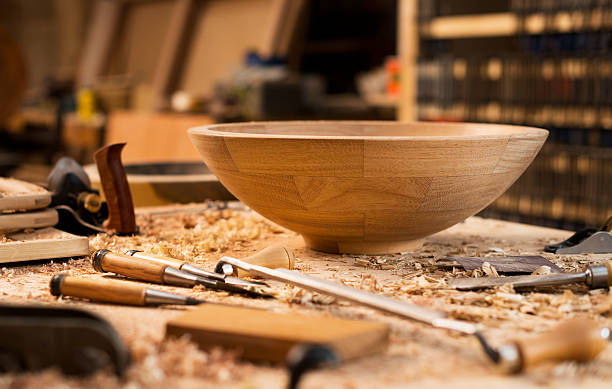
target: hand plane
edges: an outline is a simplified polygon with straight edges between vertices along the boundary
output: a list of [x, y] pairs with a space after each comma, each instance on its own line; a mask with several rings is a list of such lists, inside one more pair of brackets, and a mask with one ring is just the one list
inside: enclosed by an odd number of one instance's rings
[[69, 158], [61, 158], [48, 176], [47, 191], [35, 185], [7, 178], [0, 178], [0, 211], [7, 210], [13, 212], [0, 215], [0, 231], [11, 231], [29, 228], [38, 228], [52, 226], [64, 231], [80, 235], [89, 235], [101, 232], [110, 232], [127, 235], [136, 233], [137, 229], [131, 195], [120, 154], [124, 144], [113, 144], [99, 149], [94, 156], [107, 202], [102, 200], [99, 191], [92, 188], [89, 178], [81, 166], [75, 161]]
[[86, 375], [101, 369], [110, 368], [118, 375], [122, 375], [130, 362], [129, 351], [111, 325], [101, 318], [85, 311], [73, 309], [0, 305], [0, 366], [0, 372], [19, 372], [45, 369], [51, 367], [59, 367], [65, 374]]

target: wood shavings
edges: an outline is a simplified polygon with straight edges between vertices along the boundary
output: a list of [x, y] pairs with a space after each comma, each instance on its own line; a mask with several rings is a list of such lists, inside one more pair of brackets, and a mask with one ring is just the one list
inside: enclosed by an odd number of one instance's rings
[[538, 267], [534, 272], [530, 273], [533, 275], [546, 275], [551, 274], [551, 270], [550, 266], [544, 266], [546, 265]]
[[499, 277], [499, 275], [497, 271], [494, 266], [493, 266], [488, 262], [484, 262], [481, 267], [484, 274], [489, 277]]

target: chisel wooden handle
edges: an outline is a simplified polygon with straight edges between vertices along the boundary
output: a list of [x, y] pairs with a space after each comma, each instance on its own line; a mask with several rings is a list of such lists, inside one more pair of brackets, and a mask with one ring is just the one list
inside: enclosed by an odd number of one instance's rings
[[157, 283], [164, 283], [164, 276], [167, 266], [166, 265], [134, 257], [111, 253], [109, 250], [98, 250], [92, 256], [92, 263], [95, 269], [100, 272], [110, 272], [126, 276], [132, 278], [145, 281]]
[[[241, 260], [248, 263], [273, 269], [278, 268], [284, 268], [292, 270], [294, 268], [295, 256], [292, 250], [286, 246], [278, 245], [273, 245], [262, 250], [251, 256], [245, 258], [241, 258]], [[241, 269], [237, 269], [236, 277], [253, 276], [251, 274]]]
[[586, 362], [593, 359], [606, 347], [610, 334], [609, 329], [603, 327], [596, 322], [588, 319], [579, 318], [566, 321], [548, 333], [527, 339], [514, 342], [519, 354], [519, 363], [511, 370], [518, 371], [546, 361], [561, 361], [568, 360], [580, 362]]
[[57, 274], [51, 279], [50, 284], [51, 294], [55, 296], [68, 296], [88, 299], [94, 301], [142, 306], [146, 305], [145, 295], [147, 291], [145, 287], [130, 282], [110, 280], [88, 279], [74, 277], [63, 274]]
[[178, 269], [180, 269], [183, 265], [189, 263], [179, 259], [150, 253], [146, 253], [141, 251], [135, 250], [129, 250], [126, 255], [136, 258], [144, 259], [162, 264]]

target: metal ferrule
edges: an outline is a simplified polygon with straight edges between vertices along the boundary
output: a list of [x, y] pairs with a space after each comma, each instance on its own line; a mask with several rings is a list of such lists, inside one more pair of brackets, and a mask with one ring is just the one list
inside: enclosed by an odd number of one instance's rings
[[171, 267], [167, 267], [164, 271], [163, 278], [164, 283], [173, 285], [191, 287], [195, 286], [198, 282], [198, 277], [192, 274], [184, 272], [180, 270], [175, 269]]
[[585, 271], [586, 279], [586, 284], [592, 289], [605, 288], [609, 288], [608, 277], [608, 268], [604, 265], [595, 265], [590, 267]]
[[145, 289], [145, 304], [176, 304], [185, 305], [187, 302], [187, 298], [183, 296], [176, 294], [170, 293], [163, 291], [151, 289]]
[[102, 268], [101, 264], [102, 260], [107, 253], [110, 253], [110, 250], [104, 249], [100, 249], [95, 252], [92, 256], [92, 265], [96, 271], [104, 273], [105, 272], [107, 272]]
[[500, 346], [497, 351], [499, 355], [499, 360], [498, 365], [504, 372], [511, 373], [515, 373], [519, 372], [522, 368], [522, 359], [520, 351], [517, 345], [511, 343]]

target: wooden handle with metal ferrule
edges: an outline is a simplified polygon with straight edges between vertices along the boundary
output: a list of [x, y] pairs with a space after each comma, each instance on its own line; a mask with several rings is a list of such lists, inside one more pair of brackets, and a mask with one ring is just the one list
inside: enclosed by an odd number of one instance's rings
[[114, 230], [119, 234], [123, 234], [128, 235], [137, 233], [138, 229], [136, 223], [133, 202], [124, 167], [121, 162], [121, 152], [126, 143], [116, 143], [101, 148], [94, 153], [94, 159], [99, 173], [100, 179], [108, 207], [109, 217], [104, 226], [106, 228]]
[[154, 262], [172, 267], [176, 269], [180, 269], [183, 264], [187, 263], [187, 262], [174, 258], [155, 254], [147, 253], [141, 251], [135, 250], [130, 250], [126, 252], [126, 255], [137, 258], [148, 260]]
[[58, 274], [53, 276], [50, 282], [50, 290], [52, 295], [57, 296], [68, 296], [103, 302], [143, 306], [146, 305], [145, 300], [145, 296], [146, 288], [141, 285], [129, 282], [112, 280], [97, 280], [80, 278], [66, 275], [67, 274]]
[[[286, 246], [278, 245], [273, 245], [262, 250], [251, 256], [245, 258], [241, 258], [242, 261], [252, 264], [270, 268], [284, 268], [292, 270], [294, 268], [295, 256], [292, 250]], [[251, 274], [241, 269], [237, 269], [237, 277], [252, 276]]]
[[100, 272], [111, 272], [135, 279], [157, 283], [164, 283], [164, 272], [168, 266], [142, 259], [129, 256], [111, 253], [109, 250], [98, 250], [92, 256], [92, 263], [94, 268]]
[[610, 332], [607, 328], [604, 328], [595, 321], [583, 318], [575, 318], [567, 321], [561, 324], [551, 331], [542, 335], [515, 342], [520, 355], [521, 365], [519, 369], [525, 369], [545, 361], [561, 361], [568, 360], [580, 362], [586, 362], [595, 358], [607, 345]]

